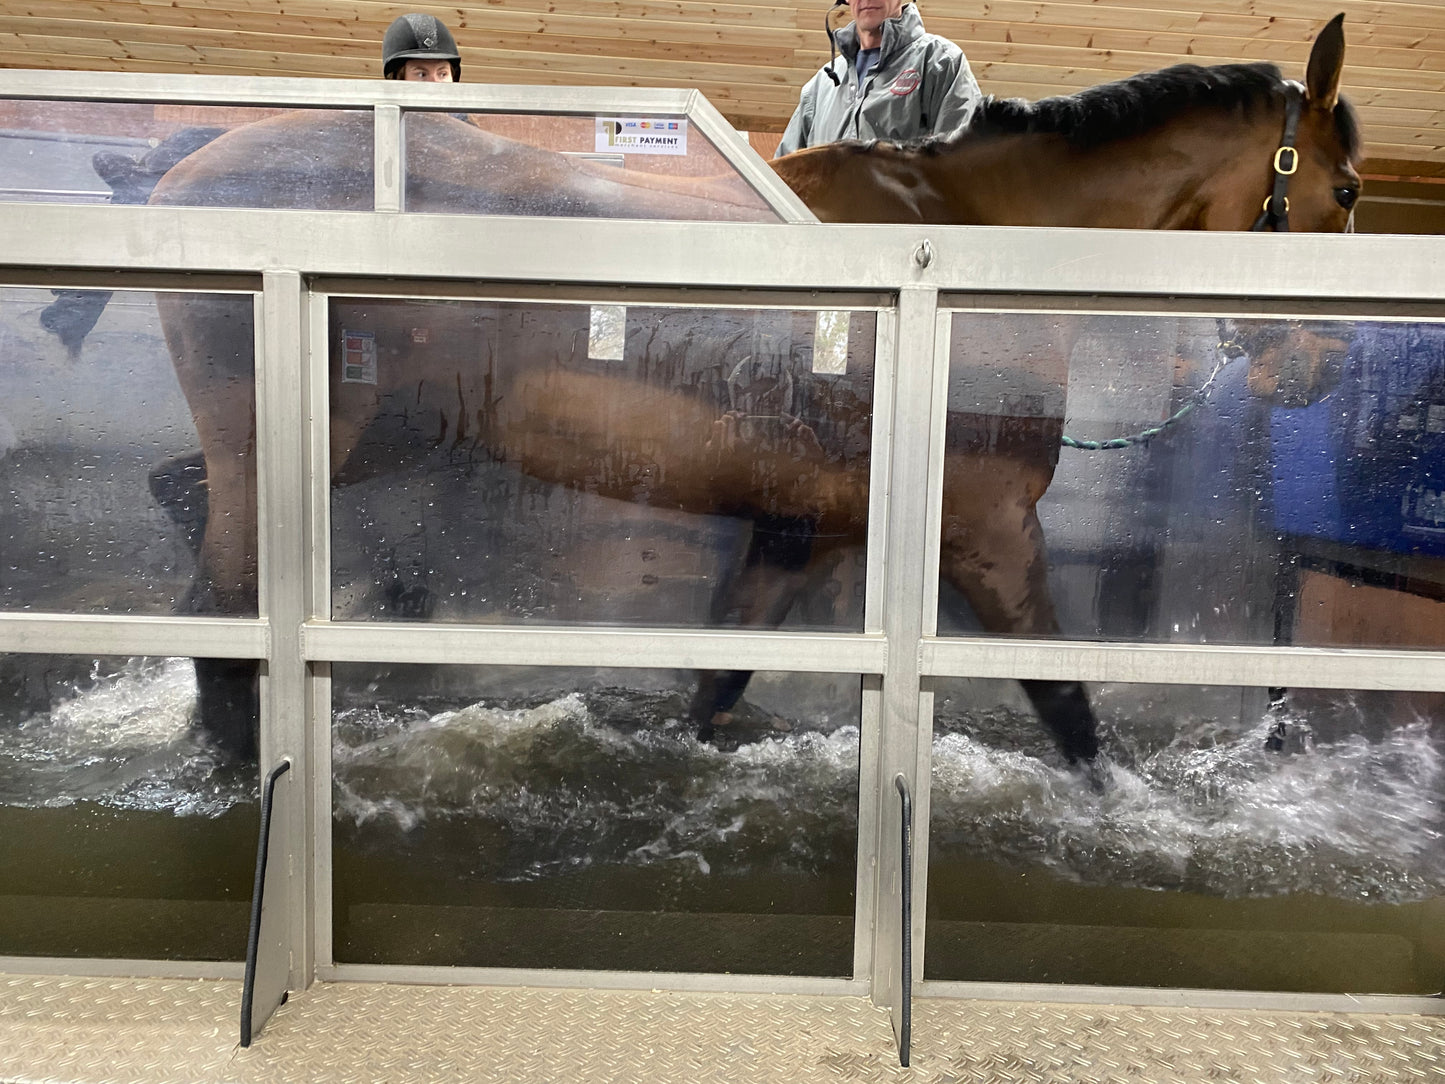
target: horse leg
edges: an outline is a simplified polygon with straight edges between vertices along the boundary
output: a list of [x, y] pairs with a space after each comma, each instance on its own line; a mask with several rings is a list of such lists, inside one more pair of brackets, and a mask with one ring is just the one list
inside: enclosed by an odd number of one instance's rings
[[[945, 468], [945, 502], [940, 574], [962, 593], [985, 630], [999, 634], [1046, 636], [1058, 634], [1059, 625], [1047, 584], [1047, 567], [1042, 530], [1035, 507], [1052, 471], [1040, 465], [998, 457], [950, 456]], [[1099, 750], [1096, 720], [1081, 682], [1034, 679], [1019, 683], [1070, 764], [1094, 762]]]
[[241, 764], [255, 763], [259, 755], [257, 721], [259, 717], [259, 664], [253, 660], [198, 658], [194, 660], [197, 688], [197, 706], [202, 731], [226, 761]]
[[[737, 609], [740, 625], [770, 627], [780, 625], [819, 567], [827, 566], [813, 557], [816, 526], [812, 518], [766, 514], [755, 519], [743, 568], [726, 579], [713, 597], [713, 622], [720, 625]], [[751, 678], [752, 671], [701, 671], [689, 714], [701, 742], [713, 740], [716, 728], [730, 724], [732, 712]]]
[[[189, 403], [205, 460], [202, 467], [183, 458], [160, 468], [151, 479], [157, 497], [172, 515], [170, 504], [185, 504], [199, 540], [197, 574], [187, 599], [186, 612], [238, 616], [257, 612], [257, 530], [254, 393], [248, 371], [231, 371], [232, 359], [251, 358], [253, 338], [252, 297], [205, 297], [159, 294], [157, 304], [179, 380]], [[252, 762], [257, 756], [259, 708], [257, 660], [196, 658], [198, 727], [225, 757]]]
[[180, 530], [193, 555], [199, 554], [208, 518], [207, 478], [204, 453], [194, 452], [169, 459], [152, 470], [148, 476], [150, 492], [161, 508]]
[[[235, 615], [254, 608], [258, 565], [254, 545], [254, 473], [247, 457], [236, 456], [233, 448], [222, 464], [214, 454], [209, 467], [206, 501], [209, 511], [204, 523], [200, 551], [200, 571], [189, 600], [190, 612]], [[250, 659], [196, 658], [195, 663], [200, 728], [226, 758], [250, 763], [258, 757], [259, 686], [259, 662]], [[248, 510], [237, 514], [228, 512], [239, 504]]]

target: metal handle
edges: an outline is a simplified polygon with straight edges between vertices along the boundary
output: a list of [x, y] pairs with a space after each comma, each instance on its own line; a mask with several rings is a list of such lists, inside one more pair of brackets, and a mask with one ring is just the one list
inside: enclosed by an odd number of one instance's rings
[[901, 800], [901, 1005], [899, 1039], [899, 1057], [901, 1067], [909, 1067], [911, 1036], [912, 941], [911, 937], [912, 825], [912, 804], [907, 779], [900, 772], [893, 780]]
[[291, 761], [285, 758], [266, 777], [261, 799], [259, 838], [247, 947], [240, 1026], [240, 1047], [250, 1047], [252, 1039], [252, 1014], [265, 877], [269, 848], [269, 834], [275, 786], [280, 777], [291, 768]]

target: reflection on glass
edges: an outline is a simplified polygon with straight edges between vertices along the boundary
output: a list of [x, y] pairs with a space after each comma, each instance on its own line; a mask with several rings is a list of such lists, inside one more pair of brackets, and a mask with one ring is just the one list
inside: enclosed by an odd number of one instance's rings
[[1445, 540], [1445, 325], [1114, 314], [957, 312], [952, 321], [939, 621], [941, 631], [1157, 641], [1437, 647], [1445, 643]]
[[1360, 323], [1335, 395], [1301, 410], [1273, 415], [1270, 444], [1275, 517], [1297, 578], [1292, 630], [1296, 643], [1445, 647], [1445, 390], [1445, 325], [1422, 323]]
[[[0, 372], [0, 496], [6, 505], [0, 520], [0, 609], [128, 613], [212, 612], [240, 616], [255, 615], [254, 371], [251, 296], [9, 288], [0, 290], [0, 334], [10, 346]], [[211, 540], [215, 568], [228, 570], [203, 594], [192, 591], [209, 508], [220, 516]], [[197, 335], [174, 365], [166, 336]], [[202, 440], [223, 468], [207, 480]], [[205, 423], [199, 435], [187, 397]]]
[[662, 220], [778, 221], [778, 217], [705, 136], [682, 115], [618, 117], [407, 112], [403, 120], [406, 169], [405, 207], [408, 211]]
[[590, 359], [610, 361], [623, 361], [625, 353], [626, 307], [618, 305], [593, 305], [590, 309], [590, 319], [588, 355]]
[[846, 371], [850, 314], [845, 311], [827, 310], [819, 311], [816, 318], [813, 372], [837, 373]]
[[371, 110], [288, 110], [231, 106], [63, 101], [0, 101], [0, 200], [79, 203], [146, 204], [159, 188], [155, 202], [230, 207], [298, 207], [369, 210], [374, 206], [372, 119]]
[[339, 962], [830, 975], [851, 974], [857, 814], [860, 680], [848, 677], [758, 674], [727, 733], [716, 743], [700, 743], [685, 720], [692, 676], [658, 671], [577, 671], [340, 665], [333, 667], [334, 875], [335, 952]]
[[623, 348], [620, 360], [603, 359], [589, 349], [599, 325], [596, 307], [521, 303], [338, 299], [332, 302], [333, 616], [346, 619], [389, 618], [704, 626], [742, 623], [853, 630], [861, 626], [862, 544], [866, 523], [876, 313], [851, 313], [843, 365], [814, 372], [815, 311], [690, 309], [629, 305], [613, 337]]
[[1093, 688], [1105, 757], [1100, 791], [1065, 767], [1013, 684], [951, 678], [936, 685], [926, 969], [928, 978], [1314, 992], [1434, 994], [1445, 971], [1445, 945], [1435, 933], [1445, 912], [1445, 850], [1440, 845], [1445, 746], [1432, 722], [1445, 706], [1438, 695], [1292, 691], [1272, 703], [1265, 689], [1107, 684]]
[[0, 955], [236, 960], [244, 956], [258, 819], [254, 768], [222, 767], [214, 750], [190, 732], [196, 691], [190, 660], [7, 655], [0, 659]]

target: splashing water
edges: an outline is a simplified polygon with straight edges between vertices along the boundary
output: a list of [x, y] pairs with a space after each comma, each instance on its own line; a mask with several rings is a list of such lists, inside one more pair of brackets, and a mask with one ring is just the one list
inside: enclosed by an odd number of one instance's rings
[[752, 868], [811, 872], [853, 863], [856, 830], [858, 734], [854, 727], [766, 736], [728, 751], [696, 741], [684, 723], [681, 699], [672, 695], [603, 688], [523, 707], [482, 704], [415, 717], [370, 707], [338, 713], [333, 752], [336, 819], [384, 847], [423, 846], [404, 837], [438, 821], [468, 820], [491, 877], [519, 882], [596, 864], [644, 865], [676, 864], [704, 875], [720, 862], [736, 873]]
[[[1000, 711], [982, 727], [961, 719], [934, 738], [931, 854], [978, 857], [1048, 868], [1077, 882], [1187, 891], [1223, 897], [1254, 897], [1307, 893], [1361, 901], [1399, 903], [1431, 898], [1445, 891], [1441, 798], [1445, 759], [1429, 724], [1422, 720], [1387, 730], [1373, 739], [1357, 733], [1314, 743], [1305, 754], [1285, 756], [1266, 750], [1265, 741], [1277, 715], [1229, 735], [1211, 719], [1171, 720], [1172, 738], [1151, 741], [1142, 733], [1106, 732], [1107, 786], [1096, 795], [1063, 766], [992, 743], [999, 731], [1024, 732], [1035, 720], [1023, 714]], [[1291, 717], [1288, 724], [1298, 732], [1309, 728], [1305, 718]]]
[[[723, 749], [692, 738], [682, 694], [603, 687], [526, 702], [479, 702], [441, 707], [377, 704], [338, 709], [333, 730], [335, 824], [363, 846], [427, 852], [440, 825], [463, 830], [470, 870], [499, 880], [524, 882], [594, 865], [676, 868], [698, 877], [719, 869], [815, 872], [851, 865], [856, 844], [859, 739], [856, 727], [825, 725], [738, 735], [736, 747]], [[1349, 900], [1400, 903], [1440, 896], [1445, 887], [1442, 804], [1445, 764], [1440, 738], [1426, 719], [1391, 727], [1361, 725], [1288, 757], [1264, 751], [1275, 714], [1229, 729], [1204, 716], [1117, 721], [1105, 729], [1108, 787], [1097, 795], [1060, 764], [1029, 713], [1001, 707], [969, 710], [941, 722], [933, 743], [931, 856], [964, 856], [1052, 870], [1077, 882], [1181, 890], [1229, 898], [1308, 893]], [[219, 768], [213, 751], [191, 733], [195, 678], [187, 659], [132, 659], [101, 670], [51, 709], [0, 727], [0, 804], [59, 807], [81, 801], [188, 816], [216, 816], [256, 795], [255, 773]], [[1291, 728], [1307, 733], [1308, 720], [1291, 715]]]
[[170, 811], [179, 816], [217, 816], [240, 802], [255, 800], [255, 782], [246, 773], [221, 768], [213, 751], [192, 734], [190, 726], [196, 695], [194, 672], [188, 659], [133, 658], [121, 661], [95, 661], [88, 682], [57, 701], [49, 712], [32, 714], [13, 727], [0, 727], [0, 805], [56, 807], [89, 801], [115, 808]]

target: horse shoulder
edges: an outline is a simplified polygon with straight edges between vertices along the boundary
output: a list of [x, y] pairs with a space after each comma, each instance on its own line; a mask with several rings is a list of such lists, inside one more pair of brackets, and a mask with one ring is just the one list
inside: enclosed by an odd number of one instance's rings
[[775, 172], [822, 221], [846, 221], [847, 197], [846, 185], [840, 183], [839, 172], [845, 164], [844, 144], [828, 144], [798, 151], [775, 160], [770, 163]]

